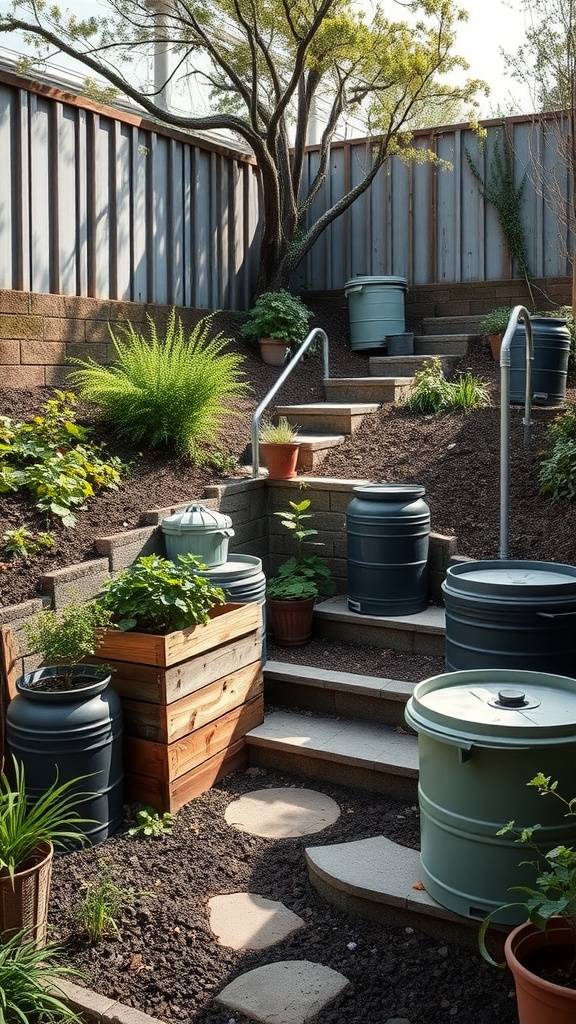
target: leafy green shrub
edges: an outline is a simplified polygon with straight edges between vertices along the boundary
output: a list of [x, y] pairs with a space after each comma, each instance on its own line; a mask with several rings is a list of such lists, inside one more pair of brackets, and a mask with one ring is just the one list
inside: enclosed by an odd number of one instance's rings
[[210, 609], [225, 602], [225, 593], [196, 571], [203, 565], [195, 555], [178, 555], [178, 564], [156, 555], [143, 556], [116, 577], [104, 583], [105, 592], [99, 600], [112, 614], [119, 629], [124, 631], [135, 630], [154, 633], [167, 633], [208, 621]]
[[484, 335], [496, 334], [504, 334], [508, 324], [512, 311], [510, 307], [504, 306], [496, 308], [484, 316], [479, 327]]
[[170, 447], [193, 460], [206, 455], [202, 445], [213, 443], [221, 431], [223, 419], [229, 412], [225, 400], [245, 394], [250, 386], [242, 379], [243, 356], [223, 351], [228, 342], [220, 333], [209, 339], [213, 316], [204, 317], [186, 337], [182, 322], [173, 308], [166, 324], [165, 338], [160, 339], [153, 319], [148, 315], [149, 340], [129, 324], [111, 332], [115, 358], [110, 366], [102, 366], [94, 361], [72, 360], [82, 368], [71, 372], [69, 379], [78, 386], [82, 398], [98, 405], [114, 425], [118, 435], [132, 442], [145, 443], [149, 448]]
[[541, 492], [555, 501], [563, 498], [572, 499], [576, 497], [576, 403], [568, 402], [562, 413], [557, 416], [548, 428], [547, 434], [550, 444], [549, 450], [543, 455], [539, 473], [539, 483]]
[[75, 522], [74, 510], [82, 506], [101, 487], [115, 490], [126, 467], [115, 457], [103, 458], [102, 447], [91, 444], [88, 439], [89, 430], [75, 423], [75, 396], [69, 392], [55, 391], [55, 399], [50, 399], [44, 407], [43, 414], [35, 417], [29, 423], [13, 423], [9, 417], [0, 416], [0, 493], [25, 490], [30, 493], [38, 509], [60, 519], [64, 526], [73, 526]]
[[60, 611], [44, 608], [31, 619], [24, 623], [24, 630], [28, 643], [33, 651], [41, 653], [45, 662], [54, 665], [62, 666], [62, 674], [70, 689], [72, 685], [73, 666], [78, 664], [83, 658], [94, 654], [98, 647], [102, 633], [111, 623], [112, 614], [96, 600], [84, 603], [71, 602]]
[[438, 356], [426, 361], [421, 369], [415, 375], [416, 387], [404, 405], [411, 412], [430, 414], [460, 410], [467, 410], [491, 405], [487, 385], [476, 377], [469, 371], [460, 375], [452, 382], [446, 380]]
[[280, 518], [283, 526], [290, 532], [295, 541], [297, 553], [280, 565], [276, 575], [268, 581], [267, 593], [270, 598], [281, 600], [297, 600], [321, 596], [330, 596], [336, 591], [330, 568], [324, 559], [314, 554], [309, 555], [304, 553], [304, 545], [320, 543], [310, 539], [318, 535], [318, 531], [306, 525], [305, 520], [312, 519], [312, 514], [307, 512], [312, 502], [308, 499], [299, 503], [289, 502], [290, 509], [273, 513]]
[[64, 950], [52, 942], [41, 948], [36, 948], [36, 941], [19, 932], [7, 941], [0, 943], [0, 1020], [9, 1024], [36, 1024], [40, 1022], [82, 1024], [81, 1018], [58, 996], [57, 981], [59, 977], [79, 977], [81, 973], [65, 963]]
[[285, 288], [277, 291], [262, 293], [257, 299], [241, 329], [243, 336], [258, 338], [268, 337], [285, 341], [292, 352], [297, 349], [308, 333], [308, 322], [312, 315], [299, 298], [292, 296]]
[[0, 548], [9, 553], [15, 554], [26, 560], [38, 554], [44, 550], [48, 550], [54, 547], [55, 541], [53, 534], [46, 532], [34, 534], [25, 527], [20, 527], [5, 531], [0, 540]]

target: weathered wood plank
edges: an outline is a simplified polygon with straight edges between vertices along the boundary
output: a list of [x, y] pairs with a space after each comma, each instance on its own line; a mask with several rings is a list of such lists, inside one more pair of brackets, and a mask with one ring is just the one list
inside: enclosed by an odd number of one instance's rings
[[260, 604], [251, 603], [242, 605], [228, 604], [216, 609], [209, 622], [165, 635], [159, 635], [133, 632], [107, 631], [97, 652], [99, 658], [167, 667], [261, 628], [262, 610]]
[[210, 683], [252, 663], [261, 661], [261, 647], [260, 634], [256, 631], [215, 649], [196, 656], [166, 669], [106, 659], [89, 658], [90, 662], [107, 663], [113, 668], [112, 683], [117, 693], [123, 698], [159, 704], [169, 704], [204, 687]]
[[129, 771], [124, 774], [124, 787], [126, 798], [148, 804], [161, 812], [168, 811], [175, 813], [183, 806], [206, 791], [228, 774], [237, 770], [248, 762], [248, 749], [244, 736], [226, 749], [215, 754], [200, 765], [180, 778], [170, 783], [159, 779], [142, 776]]
[[178, 778], [197, 767], [214, 754], [232, 745], [247, 732], [263, 721], [264, 713], [263, 696], [258, 696], [251, 701], [223, 715], [216, 720], [194, 731], [187, 736], [170, 744], [165, 744], [128, 736], [124, 737], [124, 762], [126, 770], [135, 773], [169, 782]]
[[168, 705], [162, 705], [126, 699], [122, 699], [124, 734], [164, 743], [171, 743], [206, 725], [227, 712], [263, 693], [263, 677], [260, 660], [227, 675]]

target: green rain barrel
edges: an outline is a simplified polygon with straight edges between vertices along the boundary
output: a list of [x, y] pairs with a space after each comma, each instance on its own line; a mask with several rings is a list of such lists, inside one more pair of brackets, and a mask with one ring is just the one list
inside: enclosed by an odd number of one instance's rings
[[353, 487], [354, 497], [348, 507], [346, 515], [347, 541], [347, 594], [348, 608], [361, 614], [387, 616], [415, 614], [428, 606], [428, 554], [430, 527], [430, 510], [423, 498], [426, 489], [420, 485], [404, 484], [374, 484]]
[[229, 539], [234, 536], [234, 531], [231, 527], [232, 521], [230, 517], [200, 504], [190, 504], [185, 509], [164, 518], [161, 522], [161, 529], [163, 533], [168, 560], [176, 561], [179, 555], [190, 553], [197, 555], [207, 567], [218, 566], [227, 562]]
[[488, 668], [527, 669], [576, 677], [576, 567], [557, 563], [523, 560], [485, 560], [467, 562], [449, 567], [442, 587], [446, 616], [445, 660], [447, 671]]
[[[514, 670], [473, 670], [436, 676], [417, 684], [404, 712], [408, 725], [418, 732], [422, 880], [429, 895], [441, 905], [465, 917], [479, 919], [516, 898], [510, 887], [535, 882], [534, 868], [520, 862], [533, 859], [530, 848], [516, 842], [513, 835], [497, 836], [498, 831], [512, 819], [519, 830], [539, 823], [538, 845], [547, 851], [558, 844], [573, 845], [576, 841], [576, 820], [564, 816], [565, 809], [559, 800], [542, 799], [528, 783], [539, 771], [559, 781], [558, 791], [570, 798], [574, 792], [573, 766], [576, 755], [576, 692], [573, 680], [558, 675]], [[525, 912], [516, 908], [495, 916], [496, 922], [513, 925], [525, 919]]]
[[33, 801], [47, 790], [57, 775], [60, 783], [85, 775], [93, 776], [78, 783], [78, 791], [92, 794], [76, 807], [80, 816], [96, 820], [79, 828], [94, 846], [114, 833], [121, 823], [123, 815], [122, 714], [121, 699], [110, 685], [110, 674], [102, 678], [102, 666], [80, 665], [74, 667], [74, 677], [83, 676], [85, 681], [81, 687], [66, 691], [35, 689], [46, 677], [58, 674], [62, 670], [53, 666], [27, 673], [16, 681], [18, 693], [9, 703], [6, 716], [6, 738], [9, 749], [24, 765], [27, 793]]
[[263, 618], [261, 639], [262, 647], [262, 662], [266, 661], [266, 578], [262, 568], [262, 561], [259, 557], [246, 554], [238, 554], [234, 553], [228, 561], [221, 565], [199, 572], [215, 585], [223, 588], [229, 602], [238, 604], [255, 603], [261, 605]]
[[[534, 354], [531, 377], [532, 401], [536, 404], [553, 406], [565, 404], [567, 375], [570, 348], [570, 335], [565, 319], [550, 317], [531, 317]], [[510, 348], [510, 402], [523, 404], [525, 400], [526, 376], [526, 337], [524, 325], [518, 325], [512, 337]]]
[[346, 282], [344, 288], [348, 306], [351, 346], [352, 350], [380, 349], [387, 347], [387, 335], [397, 335], [405, 332], [405, 313], [404, 302], [407, 285], [406, 279], [399, 277], [365, 277], [359, 276]]

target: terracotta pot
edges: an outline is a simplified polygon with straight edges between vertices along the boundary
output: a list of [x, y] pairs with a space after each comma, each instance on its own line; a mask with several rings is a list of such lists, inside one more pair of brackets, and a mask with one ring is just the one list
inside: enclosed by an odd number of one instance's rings
[[493, 360], [498, 362], [500, 358], [500, 353], [502, 338], [502, 334], [498, 333], [487, 334], [487, 339], [489, 344]]
[[294, 647], [303, 646], [311, 641], [312, 635], [313, 610], [315, 602], [315, 598], [299, 600], [281, 600], [268, 598], [267, 605], [268, 621], [276, 642], [279, 646]]
[[269, 365], [278, 366], [282, 366], [285, 362], [288, 351], [288, 346], [283, 340], [266, 337], [261, 337], [259, 341], [262, 360]]
[[25, 868], [15, 873], [14, 884], [8, 875], [0, 875], [0, 935], [7, 939], [17, 932], [23, 930], [27, 931], [27, 937], [35, 938], [37, 947], [45, 946], [49, 895], [53, 857], [53, 848], [50, 843], [40, 844], [37, 851], [29, 860]]
[[297, 465], [300, 446], [300, 441], [281, 443], [259, 442], [259, 450], [262, 463], [268, 470], [269, 477], [273, 479], [291, 479], [297, 475]]
[[576, 1019], [576, 990], [565, 987], [545, 980], [533, 973], [524, 966], [525, 959], [532, 953], [549, 948], [574, 946], [574, 934], [568, 923], [562, 917], [552, 918], [544, 932], [529, 923], [515, 928], [506, 939], [505, 948], [505, 955], [507, 963], [514, 976], [517, 998], [519, 1020], [520, 1024], [573, 1024]]

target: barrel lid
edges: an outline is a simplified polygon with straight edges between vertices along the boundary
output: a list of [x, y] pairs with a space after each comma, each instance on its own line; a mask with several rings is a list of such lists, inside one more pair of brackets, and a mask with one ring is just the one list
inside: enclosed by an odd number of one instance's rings
[[398, 285], [407, 289], [407, 279], [402, 277], [392, 276], [361, 276], [359, 275], [345, 282], [344, 289], [362, 285]]
[[387, 483], [381, 483], [377, 484], [361, 485], [353, 487], [353, 493], [358, 497], [366, 500], [381, 501], [386, 501], [413, 500], [424, 496], [426, 492], [424, 486], [413, 484]]
[[230, 528], [233, 522], [230, 517], [200, 504], [192, 503], [184, 509], [164, 518], [161, 522], [161, 528], [164, 533], [178, 533], [189, 532], [210, 533]]
[[574, 743], [576, 730], [576, 683], [574, 679], [553, 674], [507, 669], [476, 669], [442, 674], [418, 683], [407, 706], [406, 719], [417, 731], [447, 742], [460, 741], [478, 746], [495, 747], [538, 745], [545, 743]]
[[216, 585], [222, 585], [227, 582], [231, 582], [256, 575], [262, 572], [262, 559], [256, 556], [245, 554], [234, 554], [231, 559], [217, 566], [211, 567], [200, 571], [199, 575], [209, 578]]
[[[459, 590], [481, 595], [489, 594], [491, 588], [495, 588], [501, 594], [506, 587], [506, 594], [511, 595], [528, 591], [532, 594], [542, 594], [548, 597], [554, 596], [551, 588], [561, 588], [562, 595], [576, 593], [576, 567], [560, 563], [549, 563], [541, 561], [517, 560], [485, 560], [462, 563], [448, 568], [447, 575], [447, 585], [455, 584]], [[554, 594], [561, 593], [555, 589]]]

